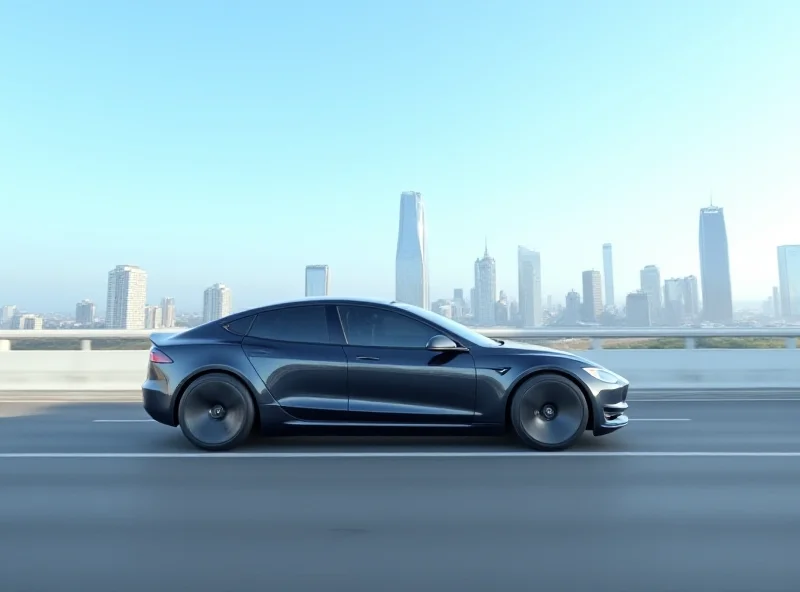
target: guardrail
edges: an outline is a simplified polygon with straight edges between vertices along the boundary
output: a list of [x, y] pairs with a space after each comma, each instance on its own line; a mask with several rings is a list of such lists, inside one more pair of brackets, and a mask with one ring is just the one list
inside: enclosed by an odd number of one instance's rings
[[[783, 347], [795, 350], [800, 334], [800, 326], [787, 328], [633, 328], [622, 329], [612, 328], [546, 328], [536, 329], [480, 328], [474, 329], [489, 337], [510, 340], [554, 341], [576, 339], [590, 339], [590, 349], [603, 349], [604, 342], [610, 340], [674, 338], [683, 339], [684, 349], [695, 349], [697, 339], [710, 338], [776, 338], [784, 340]], [[12, 341], [42, 340], [61, 340], [80, 341], [80, 349], [90, 351], [92, 340], [145, 341], [154, 333], [178, 333], [187, 329], [172, 329], [142, 330], [107, 330], [103, 329], [89, 330], [0, 330], [0, 351], [10, 351]]]
[[[590, 350], [575, 352], [583, 357], [614, 370], [629, 379], [634, 390], [672, 390], [680, 392], [779, 389], [784, 392], [800, 391], [800, 354], [796, 345], [800, 332], [799, 328], [722, 329], [590, 329], [586, 328], [523, 330], [497, 328], [480, 330], [486, 335], [507, 340], [530, 340], [549, 343], [561, 350], [578, 350], [586, 347], [585, 339], [590, 340]], [[154, 331], [76, 330], [0, 331], [0, 343], [6, 351], [0, 352], [0, 392], [27, 391], [137, 391], [145, 377], [148, 355], [147, 349], [91, 349], [91, 340], [145, 341]], [[716, 347], [694, 347], [697, 339], [720, 338], [779, 338], [776, 344], [766, 344], [772, 348], [743, 349], [740, 344], [731, 349]], [[82, 350], [9, 348], [12, 340], [79, 340]], [[651, 340], [659, 338], [681, 338], [666, 349], [616, 347], [611, 341], [631, 339]], [[160, 333], [175, 333], [175, 329], [155, 331]]]

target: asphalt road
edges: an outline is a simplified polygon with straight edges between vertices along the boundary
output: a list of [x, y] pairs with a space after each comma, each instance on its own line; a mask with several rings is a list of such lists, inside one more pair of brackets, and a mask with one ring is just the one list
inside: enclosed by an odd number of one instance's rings
[[195, 455], [178, 430], [148, 422], [138, 403], [56, 402], [46, 398], [0, 394], [0, 588], [3, 592], [213, 590], [223, 592], [242, 590], [385, 592], [537, 590], [558, 592], [575, 590], [729, 592], [797, 592], [800, 564], [796, 557], [800, 544], [800, 429], [800, 400], [718, 400], [680, 401], [661, 399], [631, 402], [631, 424], [619, 433], [597, 439], [588, 436], [568, 455], [529, 454], [503, 438], [270, 438], [253, 441], [235, 457]]

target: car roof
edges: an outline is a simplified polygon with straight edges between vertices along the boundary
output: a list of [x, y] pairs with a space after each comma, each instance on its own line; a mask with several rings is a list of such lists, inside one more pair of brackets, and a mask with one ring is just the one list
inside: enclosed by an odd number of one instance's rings
[[326, 296], [319, 297], [308, 297], [297, 299], [287, 300], [235, 313], [219, 320], [225, 323], [256, 314], [272, 310], [301, 305], [323, 304], [328, 305], [368, 305], [389, 308], [397, 304], [397, 302], [387, 300], [363, 298], [346, 298]]

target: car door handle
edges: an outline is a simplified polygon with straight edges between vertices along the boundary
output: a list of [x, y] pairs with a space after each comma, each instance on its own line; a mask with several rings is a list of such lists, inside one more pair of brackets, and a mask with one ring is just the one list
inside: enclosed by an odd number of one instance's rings
[[367, 356], [359, 356], [355, 358], [357, 359], [355, 360], [364, 361], [378, 361], [381, 359], [377, 357]]

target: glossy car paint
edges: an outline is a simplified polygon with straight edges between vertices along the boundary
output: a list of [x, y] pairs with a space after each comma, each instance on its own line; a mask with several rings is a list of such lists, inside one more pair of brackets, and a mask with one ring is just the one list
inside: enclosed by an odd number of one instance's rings
[[[597, 380], [582, 368], [600, 366], [575, 355], [546, 348], [510, 342], [488, 346], [479, 345], [413, 315], [413, 311], [386, 302], [317, 298], [258, 308], [172, 335], [154, 334], [154, 345], [174, 361], [170, 364], [150, 364], [143, 388], [144, 408], [157, 422], [177, 426], [177, 404], [187, 384], [198, 375], [216, 371], [237, 376], [251, 391], [257, 406], [261, 428], [268, 432], [281, 425], [298, 428], [374, 426], [505, 429], [510, 399], [517, 387], [533, 374], [554, 371], [573, 379], [586, 395], [591, 414], [587, 427], [599, 436], [625, 426], [628, 384], [623, 378], [616, 385]], [[413, 317], [470, 350], [463, 352], [433, 352], [424, 348], [356, 347], [347, 344], [336, 307], [345, 305], [382, 308]], [[288, 307], [326, 304], [331, 344], [312, 344], [265, 340], [246, 335], [250, 320], [259, 313]]]

